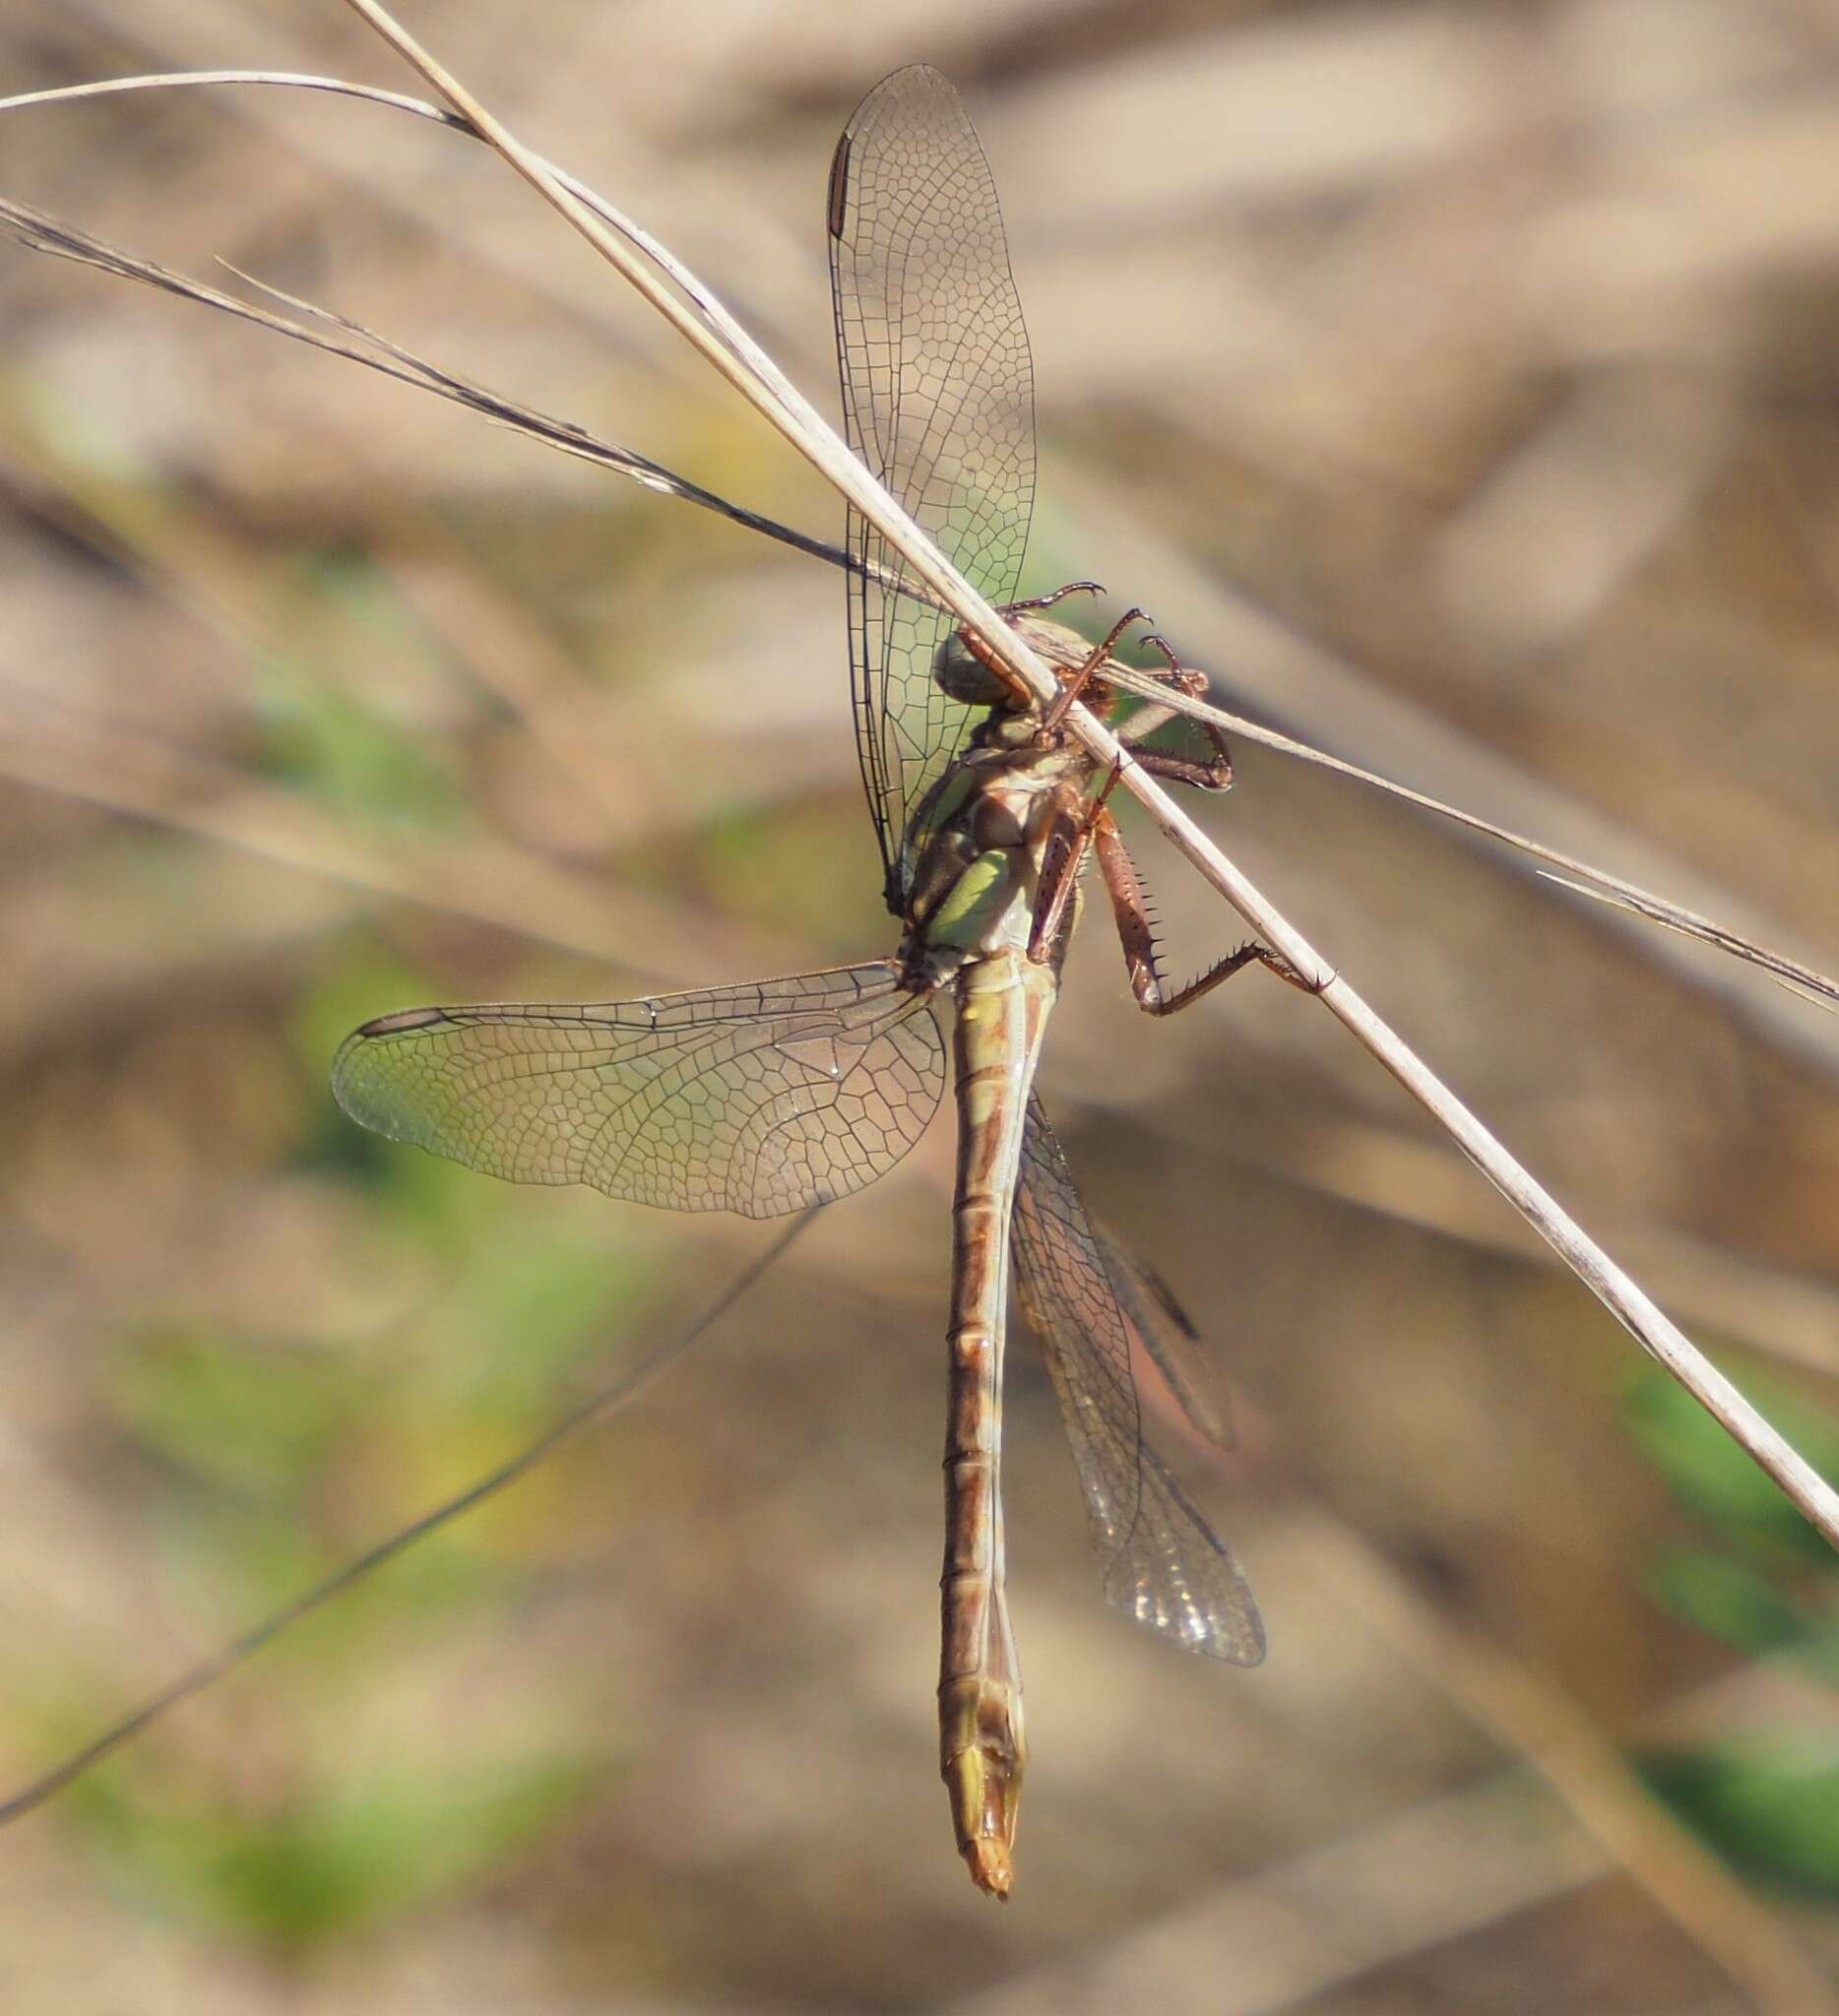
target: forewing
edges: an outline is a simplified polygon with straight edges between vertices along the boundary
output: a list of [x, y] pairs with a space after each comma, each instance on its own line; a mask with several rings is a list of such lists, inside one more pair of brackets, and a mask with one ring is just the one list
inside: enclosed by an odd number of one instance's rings
[[[975, 585], [993, 602], [1012, 598], [1026, 546], [1036, 477], [1032, 363], [991, 173], [956, 92], [937, 70], [916, 65], [884, 79], [852, 114], [833, 159], [830, 195], [830, 251], [846, 430], [854, 449]], [[932, 677], [934, 656], [954, 619], [871, 578], [853, 573], [849, 585], [856, 734], [864, 782], [888, 871], [891, 902], [904, 895], [900, 849], [913, 809], [961, 749], [977, 715], [945, 694]], [[906, 572], [902, 557], [852, 508], [848, 542], [855, 557], [896, 583]]]
[[891, 961], [779, 979], [611, 1004], [527, 1004], [425, 1008], [378, 1018], [348, 1038], [334, 1064], [333, 1091], [344, 1109], [363, 1126], [515, 1182], [586, 1184], [622, 1199], [687, 1211], [726, 1209], [756, 1219], [778, 1216], [856, 1191], [892, 1166], [918, 1140], [942, 1095], [945, 1050], [929, 999], [907, 988]]
[[1144, 1293], [1144, 1282], [1112, 1279], [1116, 1245], [1095, 1228], [1076, 1192], [1065, 1160], [1038, 1101], [1031, 1096], [1013, 1225], [1013, 1243], [1021, 1299], [1040, 1341], [1064, 1418], [1110, 1603], [1181, 1645], [1236, 1664], [1256, 1665], [1265, 1656], [1264, 1632], [1251, 1592], [1237, 1563], [1164, 1465], [1143, 1442], [1131, 1355], [1132, 1329], [1161, 1362], [1147, 1333], [1157, 1327], [1159, 1300]]

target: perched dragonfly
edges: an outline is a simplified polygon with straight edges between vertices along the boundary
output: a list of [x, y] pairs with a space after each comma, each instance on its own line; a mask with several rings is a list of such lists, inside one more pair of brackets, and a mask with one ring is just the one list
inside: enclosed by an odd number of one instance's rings
[[[943, 1008], [950, 1002], [957, 1120], [939, 1718], [942, 1767], [960, 1850], [981, 1889], [1006, 1897], [1025, 1755], [1021, 1686], [1004, 1583], [1000, 1397], [1010, 1265], [1059, 1399], [1110, 1602], [1183, 1647], [1245, 1666], [1263, 1658], [1263, 1628], [1240, 1569], [1142, 1437], [1132, 1357], [1145, 1352], [1201, 1431], [1224, 1438], [1185, 1363], [1194, 1331], [1158, 1281], [1088, 1217], [1032, 1085], [1090, 859], [1107, 887], [1136, 999], [1151, 1014], [1173, 1013], [1254, 961], [1296, 980], [1262, 946], [1243, 946], [1177, 990], [1165, 987], [1136, 874], [1106, 801], [1113, 782], [1063, 725], [1075, 699], [1116, 717], [1124, 668], [1110, 655], [1137, 610], [1095, 647], [1042, 611], [1090, 583], [1016, 602], [1034, 490], [1033, 368], [989, 167], [954, 90], [935, 70], [915, 66], [884, 80], [851, 117], [832, 160], [828, 223], [845, 415], [854, 448], [1057, 674], [1058, 695], [1046, 706], [1018, 687], [979, 637], [903, 580], [901, 556], [853, 509], [849, 522], [851, 657], [857, 750], [901, 941], [894, 957], [829, 971], [613, 1004], [422, 1007], [369, 1021], [341, 1047], [332, 1082], [344, 1109], [362, 1125], [512, 1181], [584, 1184], [644, 1204], [770, 1218], [849, 1195], [883, 1174], [917, 1142], [941, 1099], [948, 1073]], [[1173, 714], [1152, 699], [1114, 724], [1136, 760], [1158, 775], [1211, 789], [1231, 781], [1230, 759], [1217, 733], [1173, 751], [1141, 746]], [[1155, 639], [1168, 662], [1147, 685], [1173, 699], [1200, 686]]]

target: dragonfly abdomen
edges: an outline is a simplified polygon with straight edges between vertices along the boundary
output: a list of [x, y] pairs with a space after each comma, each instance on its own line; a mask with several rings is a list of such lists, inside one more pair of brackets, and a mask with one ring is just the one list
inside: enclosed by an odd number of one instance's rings
[[959, 1139], [955, 1194], [946, 1480], [946, 1539], [941, 1588], [943, 1633], [939, 1692], [941, 1761], [960, 1850], [979, 1888], [1005, 1897], [1012, 1881], [1011, 1854], [1025, 1761], [1020, 1676], [1006, 1604], [1000, 1473], [1002, 1369], [1006, 1324], [1010, 1220], [1020, 1164], [1024, 1110], [1055, 986], [1052, 971], [1012, 949], [965, 963], [957, 977], [958, 1015], [954, 1041]]

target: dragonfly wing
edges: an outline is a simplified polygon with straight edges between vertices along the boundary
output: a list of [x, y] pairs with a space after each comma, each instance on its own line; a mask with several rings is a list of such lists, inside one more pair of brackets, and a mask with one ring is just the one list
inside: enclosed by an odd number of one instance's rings
[[[937, 70], [914, 65], [882, 81], [851, 115], [832, 164], [829, 237], [846, 430], [853, 448], [977, 587], [994, 602], [1012, 598], [1026, 546], [1036, 477], [1032, 362], [990, 169], [955, 90]], [[934, 657], [954, 618], [880, 582], [853, 573], [849, 585], [856, 735], [863, 776], [895, 901], [904, 893], [901, 848], [915, 808], [961, 748], [978, 715], [946, 694], [933, 677]], [[853, 555], [898, 582], [906, 563], [853, 508], [848, 539]]]
[[1120, 1243], [1103, 1225], [1089, 1221], [1111, 1290], [1134, 1337], [1149, 1355], [1191, 1428], [1221, 1451], [1233, 1448], [1236, 1440], [1225, 1395], [1217, 1389], [1199, 1358], [1199, 1335], [1192, 1321], [1161, 1277], [1138, 1255]]
[[1264, 1630], [1248, 1585], [1235, 1560], [1164, 1465], [1143, 1442], [1131, 1355], [1133, 1335], [1161, 1362], [1151, 1335], [1169, 1319], [1149, 1281], [1089, 1219], [1041, 1104], [1031, 1095], [1013, 1226], [1013, 1242], [1021, 1301], [1039, 1338], [1063, 1415], [1102, 1565], [1107, 1599], [1138, 1620], [1187, 1648], [1239, 1665], [1256, 1665], [1265, 1656]]
[[944, 1082], [944, 1043], [928, 997], [906, 986], [892, 961], [779, 979], [611, 1004], [528, 1004], [423, 1008], [383, 1017], [358, 1029], [338, 1051], [332, 1087], [344, 1110], [367, 1128], [516, 1182], [588, 1184], [618, 1198], [681, 1210], [727, 1209], [756, 1219], [777, 1216], [855, 1192], [891, 1167], [917, 1141], [937, 1105]]

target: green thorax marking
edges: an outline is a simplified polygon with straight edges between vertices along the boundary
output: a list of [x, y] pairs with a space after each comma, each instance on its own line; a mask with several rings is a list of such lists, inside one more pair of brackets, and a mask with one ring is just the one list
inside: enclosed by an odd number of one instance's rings
[[996, 712], [979, 728], [963, 758], [946, 773], [917, 810], [907, 834], [907, 853], [912, 865], [906, 909], [906, 960], [940, 981], [967, 961], [1028, 946], [1045, 852], [1066, 785], [1085, 786], [1094, 768], [1085, 752], [1070, 741], [1042, 745], [1034, 711]]
[[1021, 873], [1023, 862], [1019, 849], [1004, 848], [985, 850], [958, 873], [924, 925], [924, 941], [929, 948], [981, 952], [999, 931], [1004, 917], [1027, 879]]

